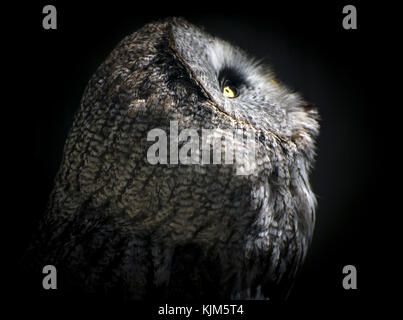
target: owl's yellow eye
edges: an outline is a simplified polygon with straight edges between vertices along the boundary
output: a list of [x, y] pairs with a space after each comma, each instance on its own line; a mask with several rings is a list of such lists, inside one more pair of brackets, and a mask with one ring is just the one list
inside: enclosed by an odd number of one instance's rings
[[236, 91], [229, 86], [228, 85], [223, 88], [223, 95], [226, 97], [230, 98], [234, 98], [236, 95]]

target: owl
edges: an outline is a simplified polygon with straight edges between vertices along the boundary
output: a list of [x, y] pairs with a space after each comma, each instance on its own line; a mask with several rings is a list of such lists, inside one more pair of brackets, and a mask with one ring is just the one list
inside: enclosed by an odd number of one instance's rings
[[315, 158], [315, 139], [319, 131], [317, 110], [295, 93], [277, 81], [269, 68], [257, 62], [240, 49], [211, 35], [181, 18], [170, 18], [149, 24], [122, 40], [95, 72], [87, 85], [66, 142], [61, 163], [39, 232], [31, 247], [36, 266], [55, 265], [59, 276], [69, 280], [71, 288], [129, 300], [164, 299], [191, 301], [202, 299], [285, 299], [297, 273], [304, 261], [314, 230], [316, 200], [309, 183], [309, 173]]

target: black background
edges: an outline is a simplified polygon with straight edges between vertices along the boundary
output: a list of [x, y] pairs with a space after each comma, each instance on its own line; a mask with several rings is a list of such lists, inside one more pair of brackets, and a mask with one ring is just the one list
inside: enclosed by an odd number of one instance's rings
[[[12, 225], [2, 226], [10, 232], [7, 245], [12, 255], [11, 266], [14, 270], [44, 210], [62, 154], [63, 145], [87, 82], [96, 69], [122, 38], [149, 22], [168, 16], [183, 16], [193, 23], [204, 26], [207, 31], [243, 48], [253, 56], [260, 58], [271, 65], [279, 79], [318, 107], [321, 117], [321, 132], [318, 142], [316, 166], [311, 176], [313, 188], [318, 198], [317, 221], [313, 242], [305, 264], [288, 302], [279, 308], [291, 309], [303, 315], [311, 315], [325, 305], [324, 317], [335, 313], [360, 315], [362, 308], [373, 308], [384, 295], [381, 285], [382, 264], [388, 261], [382, 243], [385, 220], [377, 219], [379, 215], [386, 216], [392, 204], [379, 201], [383, 190], [381, 153], [390, 153], [381, 132], [385, 126], [382, 112], [385, 108], [378, 99], [383, 79], [380, 75], [384, 52], [382, 46], [385, 39], [376, 5], [354, 1], [349, 2], [293, 3], [268, 1], [262, 2], [187, 2], [182, 4], [146, 2], [125, 4], [117, 2], [72, 3], [53, 1], [21, 6], [18, 10], [24, 14], [23, 28], [14, 29], [16, 35], [10, 41], [11, 55], [19, 55], [9, 93], [20, 103], [12, 106], [14, 117], [9, 121], [3, 117], [3, 128], [13, 141], [7, 148], [13, 166], [5, 168], [5, 174], [11, 176], [9, 187], [10, 197], [4, 201], [12, 204]], [[27, 279], [14, 272], [11, 283], [14, 309], [34, 310], [47, 309], [46, 313], [57, 316], [56, 310], [77, 310], [77, 298], [63, 295], [62, 285], [56, 292], [43, 292], [40, 275], [35, 279]], [[358, 30], [344, 30], [342, 26], [342, 7], [354, 3], [358, 12]], [[353, 264], [358, 270], [358, 290], [344, 290], [342, 286], [342, 267]], [[42, 25], [42, 7], [47, 4], [55, 5], [58, 13], [57, 30], [43, 30]], [[141, 319], [139, 311], [149, 315], [156, 313], [156, 304], [134, 304], [124, 307], [131, 314], [130, 318]], [[249, 317], [256, 317], [260, 312], [269, 315], [273, 306], [258, 302], [247, 305]], [[87, 310], [94, 310], [85, 301]]]

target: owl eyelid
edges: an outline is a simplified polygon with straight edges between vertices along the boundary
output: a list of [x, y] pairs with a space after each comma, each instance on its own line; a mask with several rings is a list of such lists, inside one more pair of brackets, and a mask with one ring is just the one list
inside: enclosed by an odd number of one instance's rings
[[223, 85], [221, 86], [226, 87], [224, 86], [236, 87], [231, 80], [227, 79], [226, 78], [223, 82]]

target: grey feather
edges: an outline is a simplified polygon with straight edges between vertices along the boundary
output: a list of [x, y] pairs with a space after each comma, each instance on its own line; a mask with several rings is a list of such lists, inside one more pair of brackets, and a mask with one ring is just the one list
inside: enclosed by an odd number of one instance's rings
[[[311, 107], [296, 93], [277, 83], [270, 69], [256, 62], [240, 49], [210, 35], [182, 19], [173, 18], [147, 25], [121, 41], [99, 68], [89, 82], [65, 145], [63, 157], [38, 238], [32, 246], [38, 265], [54, 264], [86, 290], [114, 294], [130, 299], [166, 298], [197, 299], [205, 297], [227, 299], [275, 299], [284, 297], [305, 258], [313, 233], [316, 201], [307, 178], [315, 157], [314, 142], [319, 130], [317, 110]], [[149, 164], [146, 155], [150, 145], [146, 134], [157, 127], [169, 133], [170, 121], [178, 121], [179, 131], [187, 128], [233, 130], [242, 130], [257, 140], [254, 169], [250, 174], [238, 175], [237, 169], [241, 164]], [[235, 98], [224, 97], [218, 78], [224, 68], [237, 72], [244, 82]], [[240, 148], [248, 149], [248, 145], [240, 144]]]

